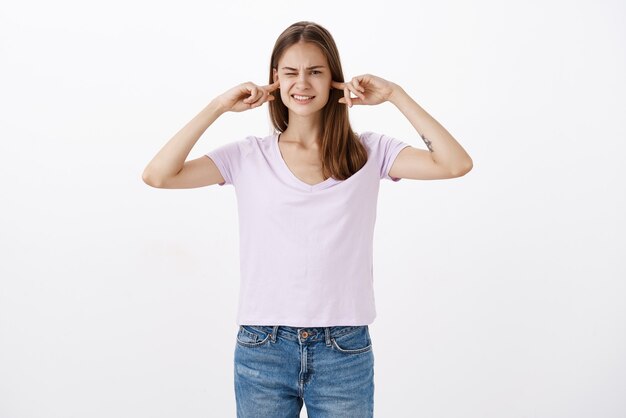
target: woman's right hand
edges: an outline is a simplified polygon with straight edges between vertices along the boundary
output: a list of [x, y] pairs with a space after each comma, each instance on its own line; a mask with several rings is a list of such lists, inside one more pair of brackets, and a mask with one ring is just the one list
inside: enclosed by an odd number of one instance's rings
[[275, 100], [275, 96], [271, 93], [279, 88], [279, 80], [270, 85], [258, 86], [251, 82], [243, 83], [234, 87], [220, 95], [217, 99], [224, 111], [240, 112], [257, 107], [268, 101]]

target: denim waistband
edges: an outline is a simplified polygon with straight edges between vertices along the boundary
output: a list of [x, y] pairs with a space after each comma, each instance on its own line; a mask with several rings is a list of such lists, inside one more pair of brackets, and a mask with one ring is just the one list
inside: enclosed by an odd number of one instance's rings
[[296, 341], [300, 338], [309, 341], [318, 341], [325, 340], [328, 342], [331, 337], [338, 337], [358, 330], [364, 328], [368, 328], [368, 325], [348, 326], [314, 327], [295, 327], [279, 325], [242, 325], [271, 335], [272, 340], [275, 341], [278, 336], [291, 340]]

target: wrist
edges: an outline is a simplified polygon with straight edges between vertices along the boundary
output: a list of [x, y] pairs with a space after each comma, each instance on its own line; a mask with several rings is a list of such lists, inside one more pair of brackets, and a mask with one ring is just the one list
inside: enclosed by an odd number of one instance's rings
[[398, 98], [404, 91], [401, 86], [397, 85], [399, 84], [392, 83], [392, 87], [391, 92], [387, 100], [390, 102], [395, 104], [395, 102]]
[[209, 103], [209, 107], [215, 112], [221, 115], [222, 114], [227, 112], [227, 108], [223, 105], [218, 96]]

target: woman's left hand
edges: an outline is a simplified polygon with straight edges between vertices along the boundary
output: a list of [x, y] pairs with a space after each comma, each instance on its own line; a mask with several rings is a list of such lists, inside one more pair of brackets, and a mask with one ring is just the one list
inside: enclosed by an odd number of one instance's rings
[[[339, 99], [339, 103], [347, 103], [350, 108], [353, 104], [360, 105], [376, 105], [388, 101], [395, 88], [399, 87], [396, 84], [376, 76], [369, 74], [365, 74], [354, 77], [348, 82], [342, 82], [332, 81], [330, 86], [344, 91], [344, 97]], [[351, 92], [358, 96], [355, 98], [350, 97]]]

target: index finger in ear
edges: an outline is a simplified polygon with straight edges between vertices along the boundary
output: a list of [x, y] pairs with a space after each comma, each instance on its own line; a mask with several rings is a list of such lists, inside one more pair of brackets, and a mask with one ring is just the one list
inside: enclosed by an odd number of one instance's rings
[[275, 90], [279, 87], [280, 81], [280, 79], [277, 79], [275, 82], [266, 86], [268, 90], [268, 92], [271, 92]]
[[332, 87], [338, 89], [343, 90], [345, 87], [345, 83], [342, 82], [332, 81], [331, 84]]

